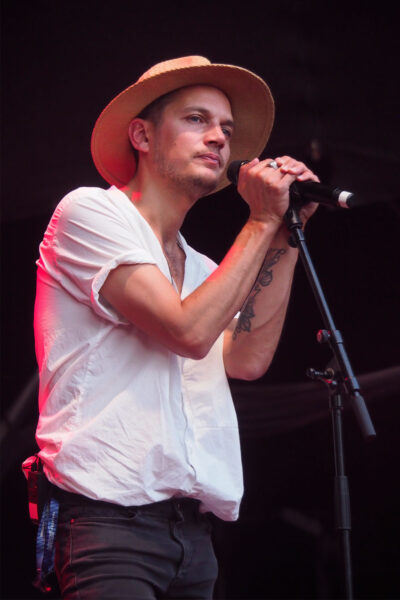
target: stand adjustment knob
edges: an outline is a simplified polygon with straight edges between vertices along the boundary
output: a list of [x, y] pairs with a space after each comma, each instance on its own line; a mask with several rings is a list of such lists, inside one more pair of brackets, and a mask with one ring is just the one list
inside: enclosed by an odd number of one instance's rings
[[322, 344], [323, 343], [328, 343], [330, 340], [331, 336], [331, 332], [327, 330], [323, 329], [322, 329], [318, 331], [317, 335], [317, 339], [318, 343]]

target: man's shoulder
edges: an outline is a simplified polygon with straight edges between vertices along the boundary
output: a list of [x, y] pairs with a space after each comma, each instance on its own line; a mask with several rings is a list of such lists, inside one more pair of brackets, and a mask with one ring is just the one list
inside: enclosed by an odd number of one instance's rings
[[121, 205], [120, 191], [112, 187], [107, 189], [96, 187], [81, 186], [68, 192], [61, 200], [58, 204], [54, 212], [55, 217], [79, 215], [80, 213], [93, 212], [104, 214], [119, 212]]
[[74, 189], [68, 192], [61, 200], [60, 204], [78, 203], [81, 202], [102, 201], [109, 200], [111, 196], [110, 192], [111, 188], [106, 189], [98, 187], [88, 186], [83, 186]]
[[77, 228], [81, 231], [91, 231], [109, 229], [115, 224], [126, 226], [127, 222], [132, 222], [125, 205], [123, 196], [117, 188], [111, 188], [105, 189], [97, 187], [79, 187], [68, 192], [59, 202], [55, 208], [48, 224], [46, 233], [52, 237], [57, 237], [61, 234], [73, 230], [76, 234]]

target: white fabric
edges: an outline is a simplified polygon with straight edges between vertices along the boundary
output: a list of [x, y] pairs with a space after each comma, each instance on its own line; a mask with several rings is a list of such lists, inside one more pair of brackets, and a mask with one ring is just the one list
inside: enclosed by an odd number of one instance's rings
[[[68, 194], [57, 207], [40, 246], [35, 311], [36, 351], [40, 374], [39, 406], [40, 416], [37, 431], [37, 439], [48, 478], [62, 489], [126, 506], [144, 504], [182, 495], [200, 499], [202, 511], [212, 511], [223, 520], [237, 519], [243, 488], [237, 419], [223, 365], [221, 336], [205, 358], [197, 361], [177, 356], [132, 325], [102, 298], [99, 292], [109, 272], [120, 264], [154, 263], [172, 283], [167, 262], [157, 238], [147, 222], [125, 195], [114, 186], [107, 190], [96, 188], [81, 188]], [[211, 260], [193, 250], [181, 235], [179, 240], [186, 255], [182, 298], [188, 295], [204, 281], [216, 266]]]

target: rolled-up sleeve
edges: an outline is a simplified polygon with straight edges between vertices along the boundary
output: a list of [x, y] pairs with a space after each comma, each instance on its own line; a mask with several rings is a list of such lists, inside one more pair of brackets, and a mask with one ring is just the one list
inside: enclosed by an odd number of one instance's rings
[[63, 288], [77, 300], [90, 306], [100, 316], [118, 324], [128, 324], [129, 322], [101, 297], [100, 290], [110, 272], [121, 264], [156, 264], [156, 261], [148, 249], [141, 243], [140, 236], [123, 212], [115, 210], [115, 207], [105, 195], [99, 194], [92, 196], [89, 189], [85, 195], [81, 190], [76, 190], [63, 198], [53, 215], [40, 248], [40, 256], [37, 267], [44, 270], [48, 276], [59, 283]]

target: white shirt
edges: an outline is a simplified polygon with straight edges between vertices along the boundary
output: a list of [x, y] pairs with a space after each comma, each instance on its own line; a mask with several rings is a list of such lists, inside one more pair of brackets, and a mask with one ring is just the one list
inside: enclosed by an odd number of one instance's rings
[[[222, 334], [204, 359], [194, 360], [178, 356], [131, 324], [98, 294], [110, 270], [121, 264], [153, 263], [172, 282], [167, 262], [158, 240], [150, 226], [123, 192], [112, 186], [109, 190], [94, 188], [81, 188], [68, 194], [56, 208], [40, 246], [35, 311], [36, 353], [40, 372], [38, 442], [48, 478], [61, 488], [93, 498], [129, 506], [160, 501], [177, 495], [200, 499], [202, 511], [211, 511], [224, 520], [236, 520], [243, 489], [242, 472], [237, 420], [223, 364]], [[189, 247], [180, 234], [179, 241], [186, 255], [182, 299], [198, 287], [217, 266], [212, 261]]]

